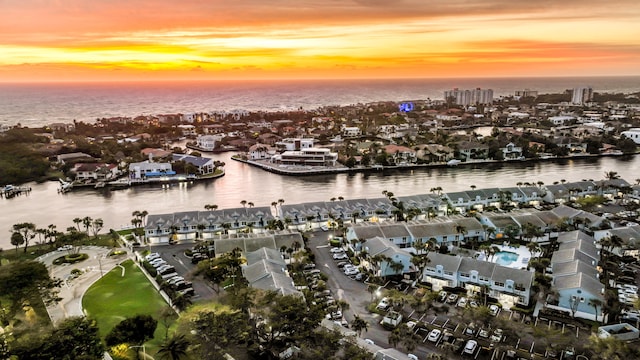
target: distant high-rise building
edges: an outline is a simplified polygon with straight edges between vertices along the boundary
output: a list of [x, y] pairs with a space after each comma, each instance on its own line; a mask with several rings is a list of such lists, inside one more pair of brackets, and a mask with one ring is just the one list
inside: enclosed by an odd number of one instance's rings
[[446, 102], [450, 100], [455, 104], [464, 106], [480, 104], [491, 104], [493, 101], [493, 89], [484, 89], [478, 88], [471, 90], [461, 90], [457, 88], [452, 89], [444, 92], [444, 98]]
[[582, 105], [592, 100], [593, 98], [593, 91], [591, 87], [578, 87], [573, 89], [572, 98], [572, 102], [573, 104]]
[[527, 89], [523, 89], [525, 90], [516, 90], [514, 96], [519, 99], [519, 98], [524, 97], [534, 97], [534, 98], [538, 96], [538, 91]]

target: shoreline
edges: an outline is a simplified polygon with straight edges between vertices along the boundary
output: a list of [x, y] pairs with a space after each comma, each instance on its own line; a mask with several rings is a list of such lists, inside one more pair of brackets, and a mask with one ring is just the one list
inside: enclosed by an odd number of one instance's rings
[[244, 159], [234, 156], [231, 157], [232, 160], [247, 164], [278, 175], [295, 176], [308, 176], [329, 174], [350, 173], [360, 173], [379, 172], [387, 170], [401, 170], [405, 169], [410, 170], [428, 168], [452, 168], [465, 166], [489, 164], [528, 163], [546, 162], [556, 160], [581, 159], [607, 157], [628, 157], [638, 155], [640, 152], [636, 152], [629, 154], [584, 154], [572, 156], [567, 156], [544, 158], [533, 158], [517, 160], [482, 160], [466, 162], [461, 162], [455, 165], [450, 165], [446, 163], [413, 164], [386, 166], [379, 165], [375, 166], [359, 167], [348, 168], [344, 166], [327, 168], [322, 166], [287, 165], [271, 164], [260, 161]]
[[[129, 181], [117, 183], [118, 180], [104, 183], [102, 186], [97, 186], [100, 182], [96, 183], [82, 184], [75, 184], [71, 187], [59, 192], [64, 193], [71, 192], [77, 189], [91, 189], [98, 190], [102, 189], [115, 190], [130, 188], [136, 186], [161, 184], [161, 185], [178, 183], [183, 182], [213, 180], [222, 177], [226, 175], [226, 171], [222, 170], [222, 172], [218, 174], [201, 176], [199, 177], [184, 177], [182, 176], [174, 178], [162, 179], [149, 179], [142, 181]], [[119, 178], [121, 180], [127, 178]]]

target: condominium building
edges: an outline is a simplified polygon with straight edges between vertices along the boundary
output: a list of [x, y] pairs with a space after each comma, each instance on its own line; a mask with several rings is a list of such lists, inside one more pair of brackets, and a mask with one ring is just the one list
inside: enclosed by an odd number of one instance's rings
[[593, 98], [593, 91], [591, 87], [577, 87], [573, 89], [572, 96], [572, 102], [573, 104], [582, 105], [592, 100]]
[[493, 101], [493, 89], [484, 89], [478, 88], [471, 90], [461, 90], [457, 88], [452, 89], [444, 92], [444, 97], [445, 101], [452, 100], [455, 104], [465, 106], [479, 104], [491, 104]]

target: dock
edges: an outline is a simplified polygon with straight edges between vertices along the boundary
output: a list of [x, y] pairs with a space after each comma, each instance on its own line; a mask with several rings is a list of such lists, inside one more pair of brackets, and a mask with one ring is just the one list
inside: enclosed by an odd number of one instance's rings
[[5, 197], [3, 198], [9, 199], [19, 195], [26, 194], [30, 193], [32, 189], [30, 188], [32, 187], [20, 186], [7, 185], [1, 189], [0, 192], [0, 197]]

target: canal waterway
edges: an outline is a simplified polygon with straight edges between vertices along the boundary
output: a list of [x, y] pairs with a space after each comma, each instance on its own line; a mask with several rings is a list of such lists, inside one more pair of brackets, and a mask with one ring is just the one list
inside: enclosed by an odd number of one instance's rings
[[102, 189], [78, 189], [65, 194], [58, 194], [59, 182], [30, 183], [32, 191], [26, 195], [0, 200], [0, 247], [6, 251], [12, 248], [10, 241], [10, 231], [13, 224], [32, 221], [39, 229], [54, 223], [59, 231], [75, 225], [72, 220], [77, 217], [101, 218], [104, 222], [104, 231], [111, 228], [118, 229], [131, 225], [132, 212], [146, 210], [151, 214], [168, 213], [181, 211], [204, 210], [205, 204], [215, 204], [222, 208], [241, 207], [240, 201], [252, 202], [257, 206], [268, 206], [279, 199], [285, 200], [285, 205], [315, 201], [328, 201], [332, 198], [341, 196], [347, 199], [382, 197], [382, 190], [388, 190], [399, 196], [429, 193], [431, 188], [442, 187], [445, 192], [467, 190], [473, 185], [479, 188], [515, 186], [517, 182], [543, 182], [547, 185], [559, 180], [576, 181], [584, 179], [602, 180], [605, 172], [613, 171], [632, 184], [640, 175], [640, 156], [606, 157], [579, 159], [562, 159], [537, 162], [517, 162], [460, 166], [452, 168], [430, 168], [387, 170], [377, 172], [346, 174], [346, 173], [298, 177], [277, 175], [231, 159], [233, 152], [209, 156], [225, 162], [226, 175], [219, 179], [167, 185], [146, 185], [116, 190]]

